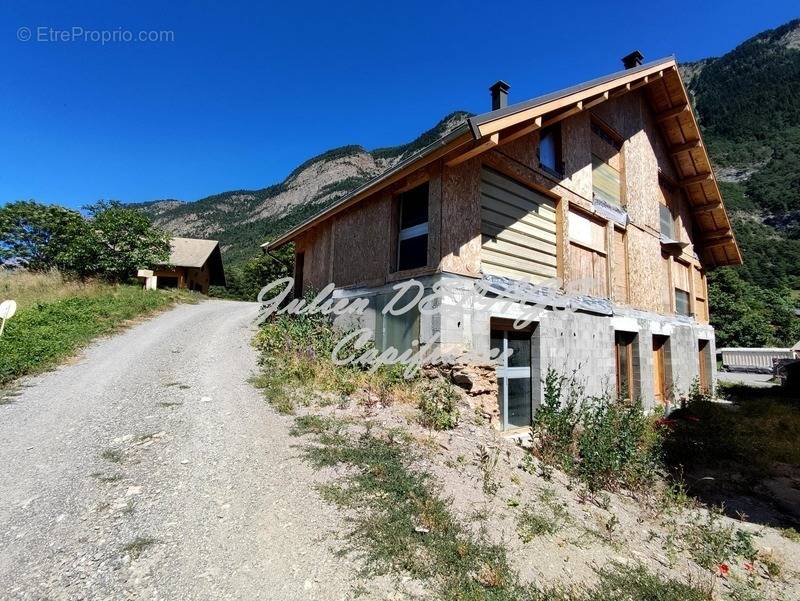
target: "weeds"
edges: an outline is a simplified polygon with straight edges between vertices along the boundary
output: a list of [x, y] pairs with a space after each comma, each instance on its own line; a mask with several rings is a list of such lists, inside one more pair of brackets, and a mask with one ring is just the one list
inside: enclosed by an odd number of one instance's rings
[[757, 552], [753, 544], [754, 534], [737, 528], [733, 525], [724, 525], [720, 523], [722, 517], [716, 512], [710, 511], [704, 519], [696, 514], [695, 519], [682, 528], [679, 534], [685, 547], [689, 554], [696, 563], [707, 570], [715, 570], [720, 564], [724, 564], [739, 557], [752, 561], [756, 558]]
[[544, 401], [534, 417], [533, 432], [537, 445], [534, 450], [544, 463], [556, 466], [580, 480], [593, 492], [603, 489], [615, 489], [620, 487], [637, 488], [651, 482], [660, 466], [661, 435], [653, 419], [645, 415], [641, 402], [605, 397], [586, 397], [584, 388], [573, 378], [561, 376], [551, 369], [546, 375]]
[[419, 420], [422, 425], [433, 430], [450, 430], [457, 426], [459, 419], [459, 411], [457, 406], [458, 394], [450, 382], [443, 380], [439, 380], [435, 383], [430, 385], [422, 392], [419, 404], [420, 415]]
[[90, 475], [94, 477], [99, 481], [105, 483], [112, 483], [120, 480], [123, 478], [121, 474], [105, 474], [101, 472], [96, 472]]
[[103, 459], [112, 463], [121, 463], [123, 456], [123, 452], [117, 449], [112, 448], [108, 448], [101, 452], [100, 457]]
[[539, 498], [542, 508], [538, 508], [532, 504], [526, 505], [517, 516], [517, 532], [521, 540], [526, 543], [530, 542], [536, 537], [547, 534], [554, 534], [563, 528], [569, 521], [569, 515], [564, 505], [558, 502], [552, 489], [545, 489], [540, 493]]
[[254, 339], [254, 344], [260, 352], [262, 372], [252, 380], [253, 384], [263, 389], [268, 402], [281, 414], [293, 414], [298, 405], [310, 405], [313, 401], [323, 399], [319, 394], [328, 393], [344, 398], [360, 389], [367, 391], [367, 403], [380, 402], [387, 404], [392, 397], [408, 397], [417, 382], [404, 379], [399, 365], [383, 366], [375, 372], [366, 371], [357, 365], [336, 365], [331, 358], [339, 336], [327, 316], [317, 314], [303, 315], [279, 315], [264, 324]]
[[148, 537], [136, 537], [134, 540], [126, 544], [122, 549], [123, 553], [128, 554], [133, 560], [138, 559], [143, 552], [149, 547], [157, 543], [156, 539]]

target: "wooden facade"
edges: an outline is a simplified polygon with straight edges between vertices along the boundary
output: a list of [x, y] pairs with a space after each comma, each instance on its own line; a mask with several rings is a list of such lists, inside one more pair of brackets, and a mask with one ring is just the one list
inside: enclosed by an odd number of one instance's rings
[[[473, 141], [462, 135], [374, 185], [356, 193], [326, 213], [274, 242], [277, 246], [292, 240], [303, 259], [303, 286], [320, 289], [332, 281], [340, 288], [373, 287], [399, 280], [442, 272], [477, 278], [487, 274], [538, 281], [559, 277], [563, 291], [609, 299], [618, 305], [665, 315], [683, 313], [707, 324], [709, 312], [705, 271], [709, 267], [740, 262], [740, 256], [674, 60], [628, 74], [624, 72], [603, 84], [522, 110], [491, 113], [472, 129], [481, 137]], [[425, 182], [428, 186], [427, 263], [412, 270], [396, 271], [399, 194]], [[560, 137], [560, 171], [544, 167], [540, 155], [540, 131], [557, 126]], [[623, 217], [609, 215], [609, 205]]]

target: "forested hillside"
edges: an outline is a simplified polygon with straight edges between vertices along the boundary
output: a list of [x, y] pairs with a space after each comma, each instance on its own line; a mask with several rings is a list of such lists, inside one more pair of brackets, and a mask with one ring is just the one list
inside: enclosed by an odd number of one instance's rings
[[711, 274], [712, 315], [717, 331], [718, 345], [751, 345], [792, 344], [800, 338], [800, 321], [794, 313], [800, 289], [800, 20], [795, 20], [780, 27], [757, 35], [723, 56], [684, 65], [682, 71], [693, 101], [744, 259], [743, 267], [717, 270]]

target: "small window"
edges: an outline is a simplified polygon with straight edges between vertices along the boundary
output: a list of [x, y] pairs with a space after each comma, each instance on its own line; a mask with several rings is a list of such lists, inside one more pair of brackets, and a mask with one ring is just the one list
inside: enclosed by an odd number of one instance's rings
[[622, 162], [621, 150], [622, 146], [621, 139], [599, 124], [593, 119], [591, 125], [592, 136], [591, 141], [593, 198], [611, 205], [622, 206], [623, 202], [622, 193], [622, 180], [621, 176]]
[[675, 295], [676, 313], [680, 315], [689, 316], [691, 315], [690, 306], [690, 297], [689, 292], [682, 290], [678, 288], [675, 288]]
[[427, 258], [428, 236], [428, 196], [429, 186], [427, 182], [399, 195], [398, 200], [400, 214], [399, 221], [398, 248], [397, 270], [407, 270], [426, 266], [428, 262]]
[[557, 175], [562, 176], [564, 172], [562, 153], [561, 129], [560, 124], [556, 124], [543, 129], [540, 136], [538, 152], [540, 167]]
[[659, 205], [660, 215], [660, 231], [662, 235], [671, 240], [675, 240], [675, 226], [674, 219], [670, 207], [663, 205]]
[[615, 334], [615, 356], [616, 368], [617, 394], [619, 398], [633, 399], [634, 393], [634, 362], [633, 358], [634, 352], [634, 344], [637, 335], [634, 333], [618, 331]]
[[596, 155], [592, 155], [592, 171], [593, 193], [594, 198], [616, 206], [621, 206], [622, 202], [621, 197], [621, 181], [619, 171], [615, 169]]

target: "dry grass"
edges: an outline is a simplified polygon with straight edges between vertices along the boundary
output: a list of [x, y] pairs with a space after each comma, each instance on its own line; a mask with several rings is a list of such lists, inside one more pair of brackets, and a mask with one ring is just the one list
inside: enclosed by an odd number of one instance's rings
[[66, 279], [56, 270], [39, 273], [23, 271], [11, 271], [0, 268], [0, 300], [12, 299], [16, 301], [20, 310], [41, 303], [48, 303], [69, 298], [91, 296], [97, 295], [109, 289], [109, 285], [103, 282], [91, 280], [84, 282]]

